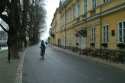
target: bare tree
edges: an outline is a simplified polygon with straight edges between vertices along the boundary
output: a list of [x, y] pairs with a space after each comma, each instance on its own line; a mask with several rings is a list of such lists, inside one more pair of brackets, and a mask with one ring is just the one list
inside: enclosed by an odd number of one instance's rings
[[32, 44], [38, 43], [39, 39], [39, 34], [40, 36], [39, 30], [44, 27], [40, 26], [43, 25], [45, 25], [46, 11], [44, 7], [44, 4], [45, 0], [40, 0], [42, 1], [36, 0], [31, 6], [30, 17], [31, 15], [31, 27], [29, 32], [30, 42]]
[[[7, 32], [8, 36], [8, 42], [7, 40], [8, 48], [8, 60], [10, 63], [10, 58], [19, 58], [18, 53], [23, 47], [24, 49], [24, 45], [25, 47], [27, 43], [26, 37], [29, 36], [30, 40], [31, 43], [32, 41], [32, 44], [37, 43], [39, 39], [38, 36], [39, 38], [39, 31], [40, 27], [39, 25], [43, 23], [45, 23], [45, 15], [46, 13], [43, 7], [39, 3], [44, 1], [45, 0], [39, 1], [41, 0], [32, 0], [32, 3], [30, 2], [31, 0], [1, 0], [0, 7], [0, 16], [9, 26], [9, 30], [8, 30], [0, 24], [0, 25], [5, 32]], [[3, 13], [1, 12], [6, 11], [8, 15], [9, 16], [5, 15], [1, 14]], [[22, 5], [21, 3], [22, 1]]]
[[[25, 37], [21, 35], [23, 34], [21, 34], [23, 29], [22, 30], [22, 26], [21, 19], [22, 21], [21, 14], [22, 16], [21, 9], [20, 0], [3, 0], [0, 2], [2, 2], [0, 6], [0, 16], [9, 26], [9, 30], [5, 30], [7, 29], [0, 24], [3, 30], [7, 32], [8, 36], [8, 42], [7, 40], [8, 48], [8, 60], [10, 63], [10, 58], [19, 58], [18, 53], [20, 48], [21, 49], [23, 44], [24, 43], [20, 41]], [[5, 9], [8, 14], [8, 16], [2, 15], [2, 12], [5, 11]]]

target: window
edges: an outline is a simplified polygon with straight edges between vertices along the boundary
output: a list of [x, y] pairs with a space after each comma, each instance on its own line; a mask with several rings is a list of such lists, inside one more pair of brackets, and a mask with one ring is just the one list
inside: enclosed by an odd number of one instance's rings
[[92, 28], [91, 31], [91, 40], [92, 42], [90, 43], [95, 43], [96, 39], [96, 28]]
[[73, 11], [73, 6], [71, 9], [71, 21], [72, 21], [74, 16]]
[[102, 38], [103, 43], [108, 43], [109, 41], [109, 27], [110, 26], [107, 25], [103, 26], [103, 27], [102, 31], [103, 29], [102, 33], [104, 34], [102, 34], [103, 38], [102, 36], [103, 40]]
[[103, 0], [96, 0], [96, 7], [99, 6], [100, 6], [104, 3]]
[[66, 11], [66, 18], [65, 16], [66, 20], [65, 19], [67, 25], [68, 21], [68, 11]]
[[96, 7], [96, 0], [93, 0], [93, 9], [97, 8]]
[[105, 4], [106, 3], [111, 2], [111, 0], [103, 0]]
[[118, 25], [118, 43], [125, 43], [125, 20], [124, 22], [120, 22]]
[[78, 16], [80, 16], [80, 2], [78, 0], [77, 4], [78, 12]]
[[78, 13], [77, 4], [75, 4], [74, 11], [75, 9], [74, 14], [75, 18], [78, 17]]
[[73, 5], [73, 20], [76, 15], [75, 9], [75, 5]]
[[84, 11], [85, 12], [83, 12], [86, 17], [87, 13], [87, 0], [83, 0], [84, 6], [83, 5], [84, 9], [83, 7]]
[[92, 0], [92, 3], [93, 11], [91, 11], [91, 15], [95, 14], [96, 12], [96, 0]]
[[71, 20], [72, 16], [71, 12], [72, 14], [71, 9], [70, 7], [69, 14], [69, 23]]
[[78, 0], [75, 6], [75, 17], [78, 17], [80, 14], [80, 4]]

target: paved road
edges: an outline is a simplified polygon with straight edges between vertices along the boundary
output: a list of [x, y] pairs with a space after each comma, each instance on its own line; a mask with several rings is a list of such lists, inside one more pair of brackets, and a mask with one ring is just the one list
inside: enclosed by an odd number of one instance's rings
[[92, 61], [78, 57], [79, 56], [74, 56], [70, 54], [56, 48], [53, 48], [49, 47], [48, 46], [46, 55], [45, 60], [40, 60], [40, 50], [38, 45], [36, 46], [34, 46], [27, 49], [24, 64], [23, 81], [23, 83], [125, 83], [125, 71], [120, 70], [120, 69], [115, 68], [108, 65], [103, 64]]

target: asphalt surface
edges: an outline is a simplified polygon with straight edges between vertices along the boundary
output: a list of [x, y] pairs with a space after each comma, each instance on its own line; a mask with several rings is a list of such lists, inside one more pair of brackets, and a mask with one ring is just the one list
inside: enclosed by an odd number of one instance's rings
[[38, 45], [30, 47], [26, 51], [26, 55], [24, 60], [23, 77], [23, 83], [125, 83], [125, 71], [119, 69], [111, 66], [109, 65], [104, 64], [96, 62], [82, 58], [81, 58], [78, 56], [70, 55], [72, 54], [62, 51], [64, 50], [59, 50], [58, 48], [48, 47], [46, 51], [46, 55], [44, 60], [41, 60], [40, 54], [40, 50], [39, 45]]

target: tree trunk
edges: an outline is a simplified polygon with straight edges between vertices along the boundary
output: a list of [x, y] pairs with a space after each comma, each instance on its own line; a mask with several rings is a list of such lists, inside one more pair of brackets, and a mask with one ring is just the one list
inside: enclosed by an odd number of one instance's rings
[[20, 4], [19, 6], [20, 2], [19, 0], [12, 0], [11, 4], [9, 8], [10, 12], [8, 14], [9, 24], [8, 22], [9, 27], [8, 36], [8, 50], [9, 48], [8, 52], [9, 50], [8, 55], [8, 59], [10, 62], [10, 58], [14, 58], [15, 59], [19, 58], [18, 52], [21, 50], [22, 50], [23, 46], [22, 47], [23, 44], [22, 39], [22, 35], [20, 35], [25, 33], [23, 32], [22, 31], [21, 22], [19, 22], [23, 19], [21, 19], [21, 15]]
[[7, 40], [8, 48], [8, 61], [10, 62], [11, 57], [13, 59], [18, 59], [19, 58], [18, 53], [17, 43], [16, 38], [12, 33], [8, 33], [8, 42]]

